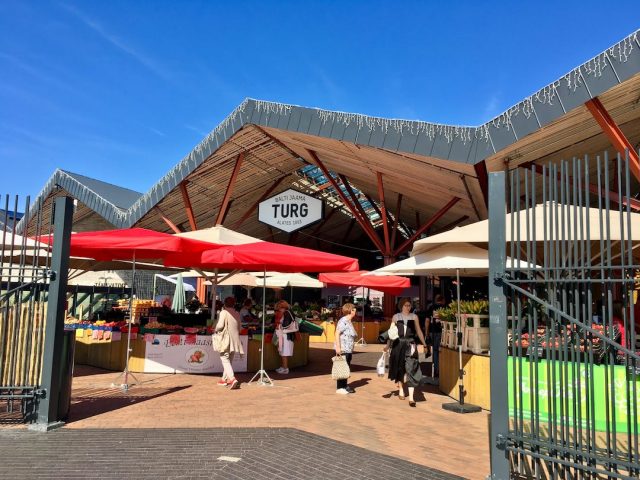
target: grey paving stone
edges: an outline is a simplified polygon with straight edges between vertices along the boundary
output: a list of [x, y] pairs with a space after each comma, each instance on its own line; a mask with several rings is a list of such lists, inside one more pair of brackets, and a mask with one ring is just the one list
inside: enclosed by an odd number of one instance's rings
[[[278, 480], [308, 479], [337, 480], [351, 479], [452, 480], [462, 478], [436, 470], [294, 429], [277, 428], [161, 429], [63, 429], [47, 433], [39, 433], [20, 429], [0, 430], [0, 479], [59, 479], [64, 478], [139, 479], [183, 479], [188, 478]], [[242, 458], [236, 463], [217, 460], [221, 455]]]

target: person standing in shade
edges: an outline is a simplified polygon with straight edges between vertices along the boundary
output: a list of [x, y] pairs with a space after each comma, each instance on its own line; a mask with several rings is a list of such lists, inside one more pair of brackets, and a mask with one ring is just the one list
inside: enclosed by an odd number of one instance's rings
[[436, 295], [434, 303], [430, 307], [427, 313], [426, 326], [426, 335], [430, 336], [434, 371], [434, 377], [439, 377], [439, 350], [441, 342], [442, 330], [442, 324], [438, 316], [437, 311], [446, 306], [444, 297], [441, 295]]
[[288, 374], [289, 370], [288, 363], [289, 357], [293, 357], [295, 333], [287, 333], [283, 332], [295, 319], [290, 311], [288, 302], [281, 300], [275, 305], [275, 315], [276, 333], [278, 341], [278, 349], [281, 359], [281, 367], [277, 368], [276, 372], [280, 374]]
[[389, 362], [389, 379], [397, 383], [398, 391], [399, 400], [405, 400], [404, 383], [408, 385], [409, 407], [416, 407], [414, 396], [415, 388], [420, 385], [422, 378], [420, 367], [418, 350], [415, 337], [417, 336], [426, 351], [427, 347], [423, 333], [421, 329], [417, 315], [411, 313], [412, 303], [410, 298], [402, 298], [397, 306], [401, 311], [392, 317], [392, 321], [397, 327], [399, 337], [392, 341]]
[[237, 389], [241, 386], [236, 378], [232, 367], [232, 363], [235, 353], [239, 353], [240, 355], [244, 355], [244, 350], [240, 340], [239, 331], [241, 322], [239, 313], [235, 310], [236, 300], [234, 297], [230, 296], [224, 300], [224, 308], [221, 310], [215, 330], [217, 332], [224, 330], [226, 326], [229, 335], [230, 343], [228, 349], [223, 352], [219, 352], [223, 368], [223, 377], [218, 381], [217, 385], [222, 386], [228, 386], [232, 389]]
[[[352, 320], [356, 314], [356, 308], [354, 304], [346, 303], [342, 308], [343, 315], [337, 323], [335, 333], [335, 343], [334, 343], [336, 354], [344, 356], [350, 368], [353, 350], [357, 334], [353, 325]], [[355, 393], [355, 390], [347, 384], [348, 379], [341, 379], [337, 381], [337, 394], [344, 394]]]

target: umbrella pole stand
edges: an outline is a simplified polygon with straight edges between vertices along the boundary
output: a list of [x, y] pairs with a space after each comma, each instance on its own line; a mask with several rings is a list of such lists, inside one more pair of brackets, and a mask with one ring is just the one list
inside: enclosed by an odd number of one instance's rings
[[365, 322], [364, 313], [365, 315], [364, 303], [363, 305], [362, 313], [361, 330], [361, 338], [355, 342], [355, 345], [367, 346], [367, 341], [366, 343], [364, 336]]
[[[132, 272], [131, 291], [129, 305], [129, 317], [127, 333], [127, 345], [124, 371], [118, 375], [112, 384], [112, 387], [118, 386], [122, 388], [123, 391], [128, 391], [131, 384], [129, 382], [129, 377], [133, 378], [134, 384], [138, 384], [139, 381], [134, 374], [129, 371], [129, 365], [128, 367], [131, 350], [131, 333], [133, 322], [133, 300], [135, 280], [135, 253], [134, 251], [132, 267]], [[119, 379], [123, 377], [123, 383], [118, 383]]]
[[263, 280], [263, 297], [262, 320], [262, 328], [260, 356], [260, 368], [253, 377], [249, 380], [248, 384], [250, 384], [256, 380], [257, 380], [257, 385], [262, 386], [274, 386], [272, 379], [268, 375], [264, 368], [265, 327], [266, 307], [266, 268], [265, 266]]
[[457, 285], [457, 306], [458, 310], [457, 321], [457, 334], [456, 332], [458, 350], [459, 366], [458, 386], [459, 390], [459, 402], [442, 404], [442, 408], [449, 411], [462, 414], [480, 412], [482, 407], [476, 405], [470, 404], [464, 402], [464, 371], [462, 359], [462, 351], [463, 335], [462, 330], [463, 326], [460, 308], [460, 300], [461, 296], [460, 289], [460, 282], [459, 269], [456, 269]]

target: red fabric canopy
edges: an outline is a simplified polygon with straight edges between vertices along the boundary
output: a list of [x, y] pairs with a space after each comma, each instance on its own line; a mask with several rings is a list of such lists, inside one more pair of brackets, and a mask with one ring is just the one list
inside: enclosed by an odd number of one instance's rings
[[393, 295], [400, 295], [404, 289], [410, 287], [410, 279], [402, 276], [384, 276], [366, 275], [369, 271], [353, 271], [349, 272], [320, 273], [318, 280], [329, 285], [352, 286], [372, 288]]
[[238, 245], [228, 245], [198, 253], [192, 253], [184, 255], [172, 255], [165, 257], [165, 266], [198, 268], [205, 269], [263, 269], [281, 272], [304, 272], [341, 271], [351, 271], [359, 268], [357, 259], [303, 248], [270, 242], [258, 242]]
[[[139, 260], [162, 259], [167, 255], [182, 252], [201, 252], [205, 250], [215, 248], [215, 244], [210, 243], [140, 228], [123, 229], [74, 233], [71, 235], [70, 250], [70, 256], [92, 258], [98, 260]], [[52, 243], [51, 237], [41, 237], [43, 243]]]

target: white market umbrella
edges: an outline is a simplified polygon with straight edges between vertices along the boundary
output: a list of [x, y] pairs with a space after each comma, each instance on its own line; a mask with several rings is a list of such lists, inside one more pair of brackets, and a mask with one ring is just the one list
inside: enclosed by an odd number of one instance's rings
[[[625, 211], [621, 219], [619, 213], [614, 210], [610, 211], [609, 219], [605, 218], [606, 212], [593, 208], [581, 207], [553, 202], [545, 202], [527, 210], [506, 214], [506, 241], [510, 242], [512, 238], [512, 222], [515, 236], [514, 241], [519, 239], [523, 242], [537, 240], [579, 241], [588, 238], [592, 241], [607, 239], [615, 242], [628, 238], [627, 221], [627, 215]], [[440, 244], [455, 243], [468, 243], [488, 245], [489, 241], [489, 220], [487, 219], [416, 241], [413, 246], [412, 255], [416, 255], [431, 250]], [[630, 213], [630, 239], [640, 239], [640, 213]], [[577, 235], [574, 234], [573, 225], [578, 225]], [[584, 226], [581, 232], [580, 221]], [[587, 222], [590, 227], [587, 232]], [[556, 225], [558, 229], [556, 234]]]
[[[453, 243], [442, 245], [435, 245], [433, 249], [370, 272], [375, 275], [428, 275], [451, 276], [455, 272], [457, 283], [457, 331], [461, 333], [462, 325], [462, 317], [460, 309], [460, 276], [486, 276], [489, 271], [489, 251], [467, 243]], [[472, 405], [464, 404], [464, 398], [462, 350], [462, 344], [458, 338], [459, 378], [459, 408], [468, 411], [480, 411], [479, 407]], [[523, 262], [520, 268], [530, 268], [534, 267]], [[507, 265], [511, 265], [511, 260], [507, 258]]]

